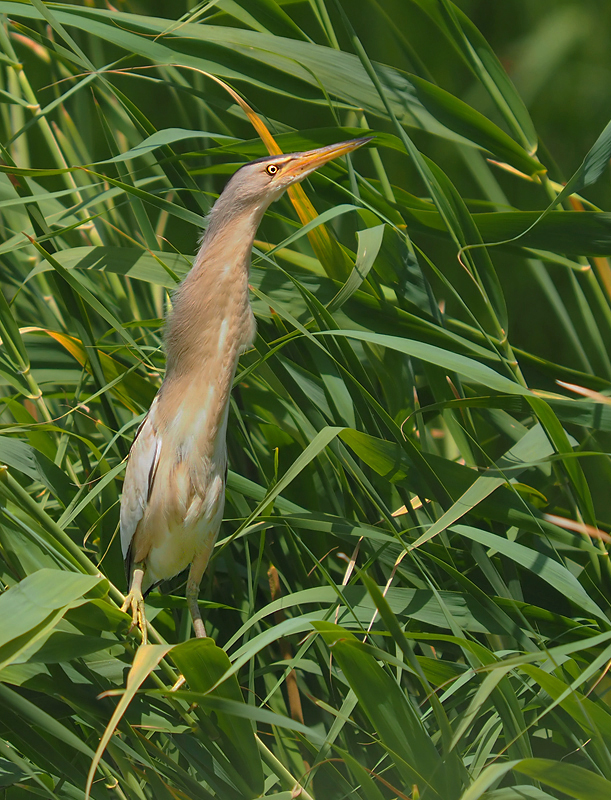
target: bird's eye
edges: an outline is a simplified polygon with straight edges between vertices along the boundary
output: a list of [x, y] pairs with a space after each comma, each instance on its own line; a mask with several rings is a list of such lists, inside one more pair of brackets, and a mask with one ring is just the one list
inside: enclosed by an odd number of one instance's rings
[[270, 164], [266, 169], [267, 173], [270, 175], [275, 175], [278, 171], [279, 167], [274, 164]]

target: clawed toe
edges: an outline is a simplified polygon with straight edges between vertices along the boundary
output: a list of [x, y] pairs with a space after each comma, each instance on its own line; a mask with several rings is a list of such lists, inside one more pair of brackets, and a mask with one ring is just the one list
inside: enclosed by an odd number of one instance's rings
[[128, 612], [131, 607], [132, 621], [128, 633], [136, 627], [140, 629], [142, 636], [142, 644], [148, 644], [146, 619], [144, 605], [144, 600], [141, 592], [131, 591], [126, 597], [120, 611]]
[[131, 608], [132, 618], [132, 622], [128, 632], [129, 634], [136, 626], [140, 629], [142, 636], [142, 644], [148, 644], [147, 627], [143, 595], [141, 589], [142, 571], [138, 569], [134, 569], [132, 584], [130, 590], [121, 607], [121, 611], [126, 612]]

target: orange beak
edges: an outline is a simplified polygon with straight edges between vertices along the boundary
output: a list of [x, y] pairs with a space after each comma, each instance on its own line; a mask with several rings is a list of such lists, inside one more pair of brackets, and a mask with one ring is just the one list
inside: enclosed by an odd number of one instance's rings
[[331, 160], [355, 150], [371, 141], [375, 137], [363, 137], [327, 146], [306, 152], [295, 154], [283, 170], [283, 177], [289, 179], [291, 183], [298, 181], [302, 179]]

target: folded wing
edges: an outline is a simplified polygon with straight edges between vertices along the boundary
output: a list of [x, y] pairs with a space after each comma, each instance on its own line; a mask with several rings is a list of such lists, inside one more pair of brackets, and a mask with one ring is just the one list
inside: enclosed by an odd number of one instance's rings
[[120, 518], [121, 544], [124, 558], [129, 562], [129, 554], [135, 532], [143, 516], [151, 494], [161, 451], [161, 436], [156, 424], [157, 397], [155, 399], [147, 415], [139, 427], [130, 451], [123, 488]]

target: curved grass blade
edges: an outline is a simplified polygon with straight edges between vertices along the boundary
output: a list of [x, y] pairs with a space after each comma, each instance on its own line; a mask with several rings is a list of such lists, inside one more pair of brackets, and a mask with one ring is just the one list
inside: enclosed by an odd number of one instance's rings
[[146, 644], [138, 648], [128, 675], [126, 689], [122, 695], [95, 752], [89, 771], [85, 788], [85, 800], [89, 800], [93, 780], [103, 754], [120, 721], [139, 688], [146, 679], [168, 652], [172, 649], [172, 645], [152, 645]]

